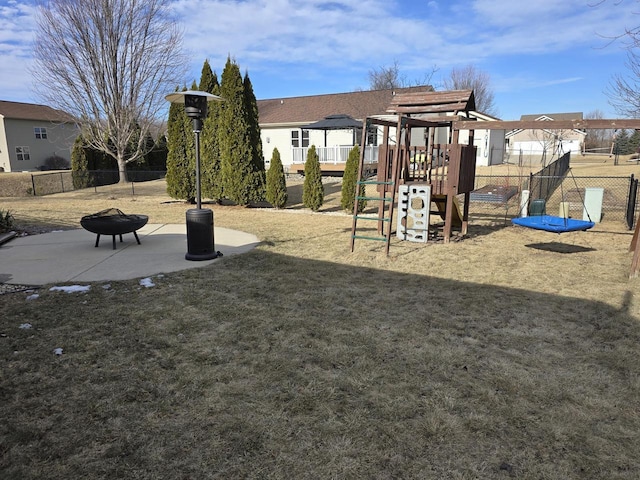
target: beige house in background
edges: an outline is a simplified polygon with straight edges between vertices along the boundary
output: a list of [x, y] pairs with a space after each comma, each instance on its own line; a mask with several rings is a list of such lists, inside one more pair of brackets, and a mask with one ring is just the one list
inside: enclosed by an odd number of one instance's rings
[[[303, 170], [308, 150], [311, 145], [315, 145], [323, 172], [342, 172], [349, 153], [353, 146], [360, 143], [362, 129], [324, 130], [303, 129], [305, 125], [311, 124], [331, 115], [347, 115], [361, 123], [365, 117], [385, 114], [396, 92], [417, 91], [434, 91], [430, 85], [400, 89], [375, 90], [319, 95], [258, 100], [259, 121], [265, 162], [268, 169], [274, 148], [278, 148], [285, 171], [292, 173]], [[372, 162], [377, 162], [377, 147], [381, 132], [373, 131], [369, 133], [369, 142], [373, 147], [367, 154]]]
[[544, 158], [548, 160], [556, 159], [568, 152], [575, 153], [581, 153], [586, 134], [586, 130], [572, 129], [557, 130], [544, 128], [544, 122], [552, 120], [583, 120], [583, 112], [574, 112], [572, 113], [561, 113], [526, 115], [522, 115], [520, 121], [538, 121], [542, 123], [540, 129], [531, 130], [517, 129], [506, 133], [507, 153], [511, 159], [516, 159], [521, 156]]
[[68, 114], [44, 105], [5, 101], [0, 101], [0, 172], [31, 171], [42, 169], [47, 158], [54, 156], [58, 156], [70, 162], [72, 146], [79, 132], [76, 125]]
[[[345, 114], [360, 122], [366, 117], [377, 116], [387, 117], [391, 120], [397, 119], [397, 115], [389, 115], [387, 111], [395, 95], [399, 93], [416, 92], [434, 92], [433, 86], [425, 85], [406, 88], [363, 91], [321, 95], [257, 100], [262, 144], [266, 166], [268, 169], [274, 148], [278, 148], [285, 171], [293, 173], [303, 171], [308, 149], [311, 145], [315, 145], [319, 156], [322, 170], [326, 173], [343, 171], [349, 152], [355, 145], [360, 143], [362, 129], [329, 130], [327, 131], [302, 128], [332, 115]], [[504, 155], [504, 130], [483, 130], [479, 128], [475, 132], [474, 142], [478, 147], [478, 165], [502, 163]], [[377, 146], [382, 140], [382, 127], [368, 132], [368, 142], [371, 146], [365, 153], [365, 158], [372, 163], [377, 163]], [[424, 132], [412, 139], [412, 145], [425, 145]], [[447, 128], [437, 134], [439, 143], [446, 143], [448, 135]], [[498, 119], [485, 115], [472, 113], [473, 117], [480, 121], [489, 121]], [[464, 137], [465, 132], [461, 132], [461, 142]], [[392, 141], [395, 133], [391, 132]]]

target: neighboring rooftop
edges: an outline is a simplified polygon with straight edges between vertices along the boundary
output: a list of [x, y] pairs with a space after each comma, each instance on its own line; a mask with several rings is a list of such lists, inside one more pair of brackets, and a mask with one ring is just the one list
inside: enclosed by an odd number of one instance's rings
[[542, 119], [559, 120], [583, 120], [583, 112], [573, 112], [571, 113], [550, 113], [536, 114], [522, 115], [520, 121], [526, 121]]
[[25, 120], [34, 120], [56, 122], [74, 122], [70, 115], [63, 111], [54, 109], [44, 105], [6, 101], [0, 100], [0, 115], [10, 119]]
[[435, 90], [429, 85], [394, 89], [358, 91], [343, 93], [295, 97], [289, 97], [261, 100], [257, 101], [260, 124], [274, 124], [309, 123], [314, 122], [333, 114], [344, 114], [360, 120], [368, 116], [385, 114], [394, 97], [397, 93], [420, 92], [431, 92]]

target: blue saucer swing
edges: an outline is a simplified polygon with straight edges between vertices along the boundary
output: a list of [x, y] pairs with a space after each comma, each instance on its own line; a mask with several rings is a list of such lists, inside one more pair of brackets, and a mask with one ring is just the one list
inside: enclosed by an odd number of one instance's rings
[[[589, 220], [582, 220], [566, 217], [546, 215], [546, 199], [537, 199], [532, 201], [529, 211], [529, 216], [525, 217], [520, 217], [512, 219], [512, 223], [523, 227], [555, 233], [559, 234], [568, 232], [589, 230], [595, 226], [595, 222], [591, 221], [590, 215], [586, 209], [582, 195], [580, 197], [583, 208]], [[573, 179], [577, 190], [577, 184], [570, 169], [569, 171]], [[562, 183], [560, 183], [561, 191], [561, 195], [564, 201], [564, 193], [562, 190]]]
[[538, 215], [534, 216], [516, 218], [512, 219], [512, 223], [523, 227], [561, 234], [562, 233], [576, 231], [585, 231], [594, 227], [595, 223], [594, 222], [570, 218], [559, 217], [548, 215]]

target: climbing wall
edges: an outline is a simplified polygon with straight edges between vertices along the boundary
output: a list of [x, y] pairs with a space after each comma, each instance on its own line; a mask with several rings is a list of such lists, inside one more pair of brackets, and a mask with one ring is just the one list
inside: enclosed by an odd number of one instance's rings
[[429, 212], [431, 200], [431, 188], [427, 185], [411, 184], [399, 185], [398, 196], [398, 209], [396, 235], [401, 240], [406, 240], [419, 243], [426, 243], [428, 239], [429, 219]]

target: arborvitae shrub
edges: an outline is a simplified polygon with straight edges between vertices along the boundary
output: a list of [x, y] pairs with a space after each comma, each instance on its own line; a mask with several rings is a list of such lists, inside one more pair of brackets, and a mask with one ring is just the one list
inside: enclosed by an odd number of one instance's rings
[[78, 136], [75, 140], [71, 154], [71, 162], [73, 183], [74, 189], [80, 189], [89, 187], [92, 183], [92, 179], [89, 172], [89, 160], [87, 154], [87, 149], [84, 143], [82, 136]]
[[322, 177], [319, 158], [314, 144], [309, 149], [306, 160], [304, 173], [305, 177], [303, 185], [303, 193], [302, 200], [305, 207], [309, 208], [313, 211], [318, 211], [322, 205], [324, 200], [324, 190], [322, 182]]
[[274, 148], [269, 169], [266, 175], [266, 199], [274, 208], [283, 208], [288, 200], [288, 196], [285, 177], [283, 167], [278, 149]]
[[[360, 152], [358, 144], [351, 149], [345, 167], [342, 184], [341, 199], [341, 207], [349, 212], [353, 212], [355, 201], [355, 196], [359, 163]], [[366, 200], [360, 200], [358, 204], [358, 213], [363, 212], [366, 206]], [[365, 195], [365, 185], [360, 185], [358, 195], [361, 197]]]

